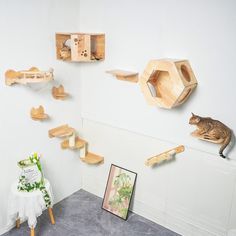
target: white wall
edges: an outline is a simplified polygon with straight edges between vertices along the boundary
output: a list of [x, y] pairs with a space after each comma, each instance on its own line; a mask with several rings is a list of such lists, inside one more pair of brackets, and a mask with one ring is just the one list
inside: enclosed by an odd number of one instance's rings
[[[33, 151], [42, 152], [45, 174], [52, 183], [57, 202], [81, 187], [98, 195], [103, 196], [110, 164], [114, 163], [138, 173], [137, 187], [135, 192], [133, 210], [138, 213], [152, 220], [187, 236], [224, 235], [231, 229], [236, 228], [236, 148], [228, 154], [232, 161], [224, 160], [217, 156], [218, 146], [194, 139], [188, 134], [194, 129], [187, 124], [191, 111], [203, 116], [211, 116], [222, 121], [234, 130], [236, 123], [233, 114], [234, 101], [236, 97], [235, 91], [234, 69], [236, 65], [235, 46], [236, 39], [235, 26], [235, 9], [236, 5], [234, 1], [192, 1], [175, 0], [157, 1], [152, 0], [142, 1], [109, 1], [75, 0], [59, 1], [53, 0], [31, 1], [1, 0], [0, 5], [0, 26], [1, 30], [0, 47], [1, 56], [0, 60], [2, 80], [0, 87], [0, 103], [2, 110], [0, 121], [1, 134], [0, 157], [0, 235], [5, 229], [7, 196], [10, 184], [17, 178], [19, 171], [15, 163]], [[187, 103], [179, 108], [171, 111], [148, 106], [138, 85], [119, 81], [104, 73], [108, 69], [118, 68], [142, 72], [149, 60], [164, 57], [189, 59], [199, 83], [198, 87]], [[67, 63], [55, 60], [55, 47], [54, 32], [59, 31], [80, 31], [89, 32], [106, 32], [106, 61], [89, 64]], [[10, 68], [19, 70], [35, 66], [44, 69], [54, 67], [56, 81], [64, 83], [66, 90], [73, 96], [67, 101], [61, 102], [51, 99], [50, 86], [38, 91], [31, 88], [19, 85], [8, 87], [4, 84], [4, 72]], [[105, 156], [105, 164], [98, 167], [79, 163], [76, 152], [64, 151], [60, 150], [60, 140], [49, 139], [47, 133], [48, 129], [67, 122], [78, 129], [82, 136], [89, 141], [89, 150]], [[144, 162], [146, 158], [179, 144], [184, 144], [187, 151], [177, 156], [176, 161], [153, 169], [145, 167]], [[30, 107], [43, 104], [52, 119], [43, 123], [32, 121], [29, 116]]]
[[[202, 116], [210, 116], [223, 122], [235, 130], [236, 122], [233, 111], [236, 96], [235, 89], [236, 85], [235, 78], [236, 58], [235, 53], [236, 49], [235, 12], [236, 4], [234, 0], [220, 1], [192, 1], [176, 0], [156, 1], [152, 0], [144, 1], [126, 0], [114, 1], [102, 0], [97, 3], [91, 0], [82, 1], [80, 9], [80, 27], [81, 31], [106, 33], [106, 60], [95, 65], [85, 64], [81, 70], [82, 84], [82, 101], [83, 135], [90, 143], [90, 149], [105, 156], [105, 164], [99, 167], [83, 165], [83, 188], [103, 197], [103, 195], [110, 164], [114, 163], [138, 173], [137, 186], [135, 194], [133, 210], [184, 235], [190, 236], [219, 235], [226, 235], [230, 229], [236, 228], [236, 194], [235, 190], [236, 182], [236, 147], [228, 154], [231, 160], [224, 160], [217, 155], [219, 149], [217, 145], [197, 140], [189, 135], [194, 128], [187, 123], [192, 111]], [[198, 88], [184, 105], [176, 109], [168, 110], [152, 107], [147, 104], [137, 84], [119, 81], [104, 72], [108, 70], [118, 68], [128, 70], [142, 72], [149, 60], [163, 57], [176, 58], [189, 60], [199, 83]], [[178, 156], [175, 162], [151, 169], [144, 166], [145, 159], [160, 152], [179, 144], [186, 145], [186, 151]]]
[[[10, 184], [17, 179], [19, 172], [17, 165], [17, 161], [26, 158], [32, 151], [37, 151], [43, 154], [42, 160], [46, 177], [51, 181], [55, 196], [55, 200], [58, 201], [81, 188], [81, 180], [80, 161], [78, 157], [78, 153], [74, 152], [61, 150], [60, 145], [61, 139], [48, 139], [48, 130], [62, 124], [67, 123], [79, 130], [81, 127], [81, 112], [79, 104], [80, 98], [80, 74], [79, 76], [80, 65], [67, 63], [56, 60], [55, 49], [55, 32], [72, 31], [78, 31], [78, 16], [79, 2], [76, 0], [64, 0], [59, 2], [55, 0], [43, 0], [39, 1], [24, 0], [20, 1], [14, 0], [2, 0], [0, 3], [0, 27], [1, 31], [0, 44], [0, 63], [1, 67], [0, 102], [1, 111], [0, 124], [1, 135], [0, 136], [0, 209], [0, 235], [6, 228], [7, 198], [9, 191]], [[46, 70], [50, 67], [55, 68], [55, 84], [64, 84], [66, 90], [71, 94], [71, 98], [66, 101], [58, 101], [52, 98], [51, 93], [51, 84], [39, 91], [23, 85], [6, 86], [4, 80], [4, 74], [7, 69], [21, 70], [30, 68], [32, 66], [36, 66], [41, 69]], [[44, 106], [51, 119], [48, 121], [40, 122], [32, 121], [30, 117], [30, 108], [41, 104]]]

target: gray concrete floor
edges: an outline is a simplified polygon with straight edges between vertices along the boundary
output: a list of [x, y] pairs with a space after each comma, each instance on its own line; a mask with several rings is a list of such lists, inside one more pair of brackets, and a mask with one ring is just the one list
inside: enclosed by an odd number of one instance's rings
[[[54, 214], [56, 222], [55, 226], [51, 224], [46, 210], [38, 219], [38, 222], [36, 228], [36, 236], [146, 236], [144, 235], [153, 236], [177, 236], [179, 235], [134, 213], [130, 213], [127, 222], [101, 209], [102, 199], [94, 195], [83, 190], [81, 190], [63, 200], [54, 206]], [[30, 235], [30, 232], [27, 223], [23, 223], [19, 229], [13, 229], [9, 232], [2, 236], [23, 236]]]

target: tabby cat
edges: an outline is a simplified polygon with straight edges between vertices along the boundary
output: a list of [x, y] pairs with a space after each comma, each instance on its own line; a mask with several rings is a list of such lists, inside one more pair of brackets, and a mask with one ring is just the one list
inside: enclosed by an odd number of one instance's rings
[[215, 120], [209, 117], [201, 117], [192, 113], [192, 116], [189, 121], [189, 124], [198, 126], [197, 127], [197, 129], [193, 132], [191, 134], [196, 137], [200, 139], [219, 144], [221, 144], [221, 147], [219, 151], [219, 155], [223, 158], [226, 158], [223, 153], [224, 149], [227, 147], [231, 140], [232, 133], [230, 128], [229, 128], [218, 120]]

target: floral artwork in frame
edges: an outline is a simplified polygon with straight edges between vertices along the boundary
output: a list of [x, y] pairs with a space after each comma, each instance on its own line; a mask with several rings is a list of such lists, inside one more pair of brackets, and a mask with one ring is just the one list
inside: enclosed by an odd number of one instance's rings
[[127, 220], [130, 204], [136, 180], [137, 175], [136, 173], [123, 168], [112, 164], [110, 168], [107, 184], [104, 196], [102, 207], [105, 210], [125, 220]]

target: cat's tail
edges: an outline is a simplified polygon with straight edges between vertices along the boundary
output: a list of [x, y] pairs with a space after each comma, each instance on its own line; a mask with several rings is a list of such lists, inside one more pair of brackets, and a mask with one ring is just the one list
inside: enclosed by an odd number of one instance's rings
[[227, 147], [231, 140], [232, 132], [230, 129], [229, 133], [226, 138], [222, 144], [221, 149], [220, 147], [219, 153], [222, 158], [226, 158], [226, 156], [224, 156], [223, 152], [226, 147]]

